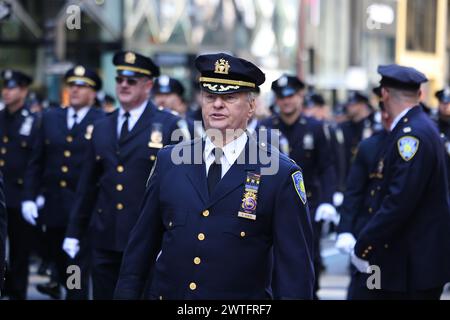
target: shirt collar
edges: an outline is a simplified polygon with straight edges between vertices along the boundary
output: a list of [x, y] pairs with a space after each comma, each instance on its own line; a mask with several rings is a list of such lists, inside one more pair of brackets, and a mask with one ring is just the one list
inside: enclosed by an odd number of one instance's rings
[[[233, 164], [242, 152], [246, 145], [248, 140], [247, 134], [243, 132], [238, 138], [233, 140], [223, 147], [222, 146], [223, 153], [226, 159], [229, 164]], [[204, 159], [206, 159], [210, 156], [212, 152], [216, 147], [207, 135], [205, 142]]]
[[77, 111], [72, 107], [69, 107], [68, 110], [68, 114], [69, 118], [72, 118], [76, 112], [77, 116], [77, 121], [79, 124], [82, 120], [90, 110], [90, 106], [86, 106], [84, 107], [83, 107]]
[[[132, 120], [137, 121], [140, 117], [144, 111], [148, 103], [148, 101], [144, 101], [139, 107], [135, 108], [132, 109], [128, 111], [130, 115], [130, 120]], [[119, 110], [119, 119], [121, 119], [127, 111], [124, 110], [122, 106]]]
[[393, 121], [390, 128], [390, 131], [393, 131], [397, 125], [400, 120], [414, 107], [411, 107], [404, 110], [398, 115], [397, 116]]

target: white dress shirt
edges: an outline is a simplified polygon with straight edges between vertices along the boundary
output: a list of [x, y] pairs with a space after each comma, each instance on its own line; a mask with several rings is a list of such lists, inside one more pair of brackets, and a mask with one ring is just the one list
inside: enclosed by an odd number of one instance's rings
[[[132, 132], [131, 131], [134, 127], [138, 121], [144, 111], [146, 107], [148, 102], [146, 101], [138, 107], [133, 109], [129, 111], [130, 116], [128, 120], [128, 132]], [[119, 110], [117, 125], [117, 137], [120, 137], [120, 135], [123, 123], [126, 121], [125, 113], [127, 112], [121, 107]]]
[[[245, 148], [248, 138], [246, 133], [244, 133], [236, 139], [228, 143], [228, 144], [221, 148], [223, 150], [223, 154], [221, 158], [221, 171], [222, 169], [221, 177], [223, 178], [224, 176], [235, 162]], [[203, 155], [205, 162], [207, 176], [210, 167], [215, 160], [215, 156], [211, 153], [216, 147], [209, 137], [206, 137], [204, 153]]]
[[67, 127], [71, 130], [75, 123], [75, 120], [74, 115], [77, 114], [76, 120], [77, 124], [80, 124], [88, 112], [89, 112], [90, 108], [89, 106], [86, 106], [77, 111], [72, 107], [68, 107], [67, 118]]
[[401, 112], [393, 121], [391, 125], [390, 129], [391, 133], [395, 128], [398, 123], [412, 108], [413, 107], [409, 108], [408, 108]]

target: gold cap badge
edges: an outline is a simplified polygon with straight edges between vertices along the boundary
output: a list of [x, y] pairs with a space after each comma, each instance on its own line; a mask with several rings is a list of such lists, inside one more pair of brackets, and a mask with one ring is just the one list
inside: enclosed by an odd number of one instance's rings
[[77, 76], [84, 76], [85, 74], [85, 68], [81, 66], [77, 66], [74, 71], [74, 74]]
[[129, 64], [135, 64], [136, 59], [136, 55], [134, 53], [130, 52], [128, 52], [127, 54], [126, 52], [125, 58], [125, 62]]
[[215, 62], [215, 71], [213, 72], [220, 74], [226, 74], [226, 76], [229, 72], [230, 67], [229, 62], [223, 59], [221, 59]]

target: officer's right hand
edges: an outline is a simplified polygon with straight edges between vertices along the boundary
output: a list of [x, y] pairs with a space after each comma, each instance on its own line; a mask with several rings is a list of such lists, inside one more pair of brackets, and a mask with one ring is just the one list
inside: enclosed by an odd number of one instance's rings
[[335, 208], [330, 204], [326, 203], [322, 203], [316, 210], [315, 217], [315, 221], [317, 222], [322, 221], [327, 222], [331, 222], [338, 226], [340, 218], [340, 217]]
[[36, 203], [33, 201], [26, 201], [22, 202], [22, 215], [25, 220], [30, 224], [34, 226], [36, 225], [36, 220], [38, 217], [38, 209]]
[[342, 233], [338, 235], [335, 247], [341, 251], [342, 253], [349, 254], [352, 252], [356, 243], [356, 239], [354, 237], [351, 233]]
[[79, 244], [79, 240], [74, 238], [65, 238], [63, 244], [63, 249], [67, 254], [70, 258], [74, 259], [80, 249]]

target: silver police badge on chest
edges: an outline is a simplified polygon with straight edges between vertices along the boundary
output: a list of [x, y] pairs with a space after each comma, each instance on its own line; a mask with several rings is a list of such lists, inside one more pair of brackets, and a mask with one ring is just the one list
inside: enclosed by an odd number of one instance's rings
[[303, 149], [308, 150], [310, 150], [314, 149], [314, 139], [313, 135], [308, 133], [303, 138]]
[[20, 127], [19, 134], [25, 136], [29, 136], [31, 132], [34, 120], [35, 119], [31, 116], [27, 116]]

